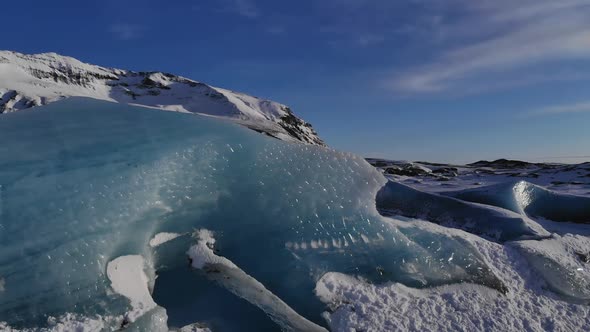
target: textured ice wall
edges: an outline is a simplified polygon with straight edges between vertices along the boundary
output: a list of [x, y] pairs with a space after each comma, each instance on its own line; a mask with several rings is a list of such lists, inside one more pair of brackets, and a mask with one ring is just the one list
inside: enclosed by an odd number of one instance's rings
[[590, 198], [588, 197], [557, 193], [540, 186], [524, 181], [516, 181], [480, 188], [444, 193], [447, 195], [468, 201], [498, 206], [519, 213], [528, 215], [535, 218], [543, 218], [560, 222], [590, 223]]
[[[70, 100], [34, 110], [4, 115], [0, 120], [0, 272], [4, 289], [0, 294], [0, 320], [18, 327], [44, 326], [48, 316], [59, 316], [70, 313], [88, 317], [122, 317], [130, 308], [129, 299], [113, 292], [106, 272], [108, 263], [121, 256], [138, 255], [143, 256], [150, 289], [158, 270], [186, 264], [186, 252], [193, 240], [188, 236], [180, 236], [156, 254], [149, 241], [160, 232], [184, 234], [203, 228], [215, 232], [217, 254], [230, 260], [302, 315], [317, 322], [322, 308], [313, 293], [316, 281], [327, 271], [361, 276], [372, 282], [395, 281], [418, 287], [463, 281], [475, 282], [501, 289], [501, 284], [466, 240], [410, 227], [398, 228], [377, 213], [374, 205], [376, 192], [387, 181], [360, 157], [319, 147], [290, 144], [258, 135], [240, 127], [205, 117], [162, 112], [87, 100]], [[160, 324], [166, 316], [158, 306], [149, 318], [139, 319], [138, 324]], [[122, 318], [113, 325], [129, 323]]]
[[503, 241], [546, 237], [550, 234], [536, 223], [527, 217], [512, 211], [487, 205], [475, 204], [450, 197], [420, 191], [400, 183], [390, 181], [378, 192], [376, 201], [377, 207], [384, 214], [394, 214], [427, 220], [449, 227], [454, 227], [498, 241]]

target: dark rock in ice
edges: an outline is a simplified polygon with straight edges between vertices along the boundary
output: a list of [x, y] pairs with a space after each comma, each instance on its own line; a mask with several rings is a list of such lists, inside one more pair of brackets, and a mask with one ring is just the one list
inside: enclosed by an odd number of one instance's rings
[[575, 252], [576, 256], [583, 262], [586, 263], [590, 263], [590, 252], [587, 253]]

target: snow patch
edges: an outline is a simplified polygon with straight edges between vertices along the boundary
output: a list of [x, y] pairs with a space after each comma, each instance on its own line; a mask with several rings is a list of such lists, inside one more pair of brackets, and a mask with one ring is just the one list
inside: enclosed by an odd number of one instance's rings
[[149, 291], [148, 286], [149, 280], [144, 271], [145, 265], [145, 261], [143, 257], [139, 255], [128, 255], [119, 257], [108, 263], [107, 270], [107, 276], [111, 282], [111, 286], [115, 292], [126, 297], [130, 300], [133, 310], [127, 313], [127, 319], [131, 322], [133, 322], [147, 312], [157, 306], [153, 300]]
[[163, 232], [156, 234], [151, 240], [150, 238], [149, 245], [152, 247], [156, 247], [162, 244], [175, 239], [176, 238], [182, 235], [183, 234], [164, 232]]
[[[508, 293], [504, 295], [483, 286], [462, 283], [425, 289], [416, 289], [397, 283], [374, 285], [353, 277], [338, 273], [327, 273], [317, 282], [315, 291], [317, 296], [331, 307], [332, 314], [325, 314], [333, 331], [390, 331], [394, 330], [413, 331], [487, 331], [491, 330], [512, 331], [545, 331], [549, 330], [566, 331], [575, 331], [590, 330], [590, 308], [586, 305], [581, 305], [567, 302], [546, 289], [546, 284], [528, 265], [517, 249], [511, 246], [506, 246], [467, 235], [470, 242], [476, 245], [492, 269], [508, 287]], [[454, 233], [458, 231], [448, 230]]]
[[194, 236], [198, 239], [198, 243], [190, 248], [187, 253], [191, 260], [192, 267], [199, 269], [203, 269], [208, 264], [224, 265], [231, 268], [237, 268], [237, 266], [227, 259], [216, 255], [213, 250], [213, 247], [215, 243], [215, 239], [212, 232], [205, 229], [201, 229], [196, 232]]
[[544, 239], [540, 241], [519, 241], [514, 244], [517, 248], [521, 249], [529, 264], [543, 277], [551, 289], [560, 294], [578, 301], [586, 302], [590, 301], [590, 270], [588, 266], [590, 258], [590, 237], [568, 234], [562, 236], [555, 234], [549, 239]]

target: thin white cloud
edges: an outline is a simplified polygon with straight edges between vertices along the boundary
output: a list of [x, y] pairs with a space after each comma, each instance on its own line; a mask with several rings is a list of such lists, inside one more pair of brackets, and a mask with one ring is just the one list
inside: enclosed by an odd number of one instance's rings
[[569, 104], [555, 105], [546, 107], [536, 110], [529, 112], [529, 115], [537, 116], [544, 115], [552, 115], [568, 113], [590, 113], [590, 101], [581, 102]]
[[[518, 2], [503, 0], [475, 1], [457, 0], [450, 3], [457, 8], [467, 12], [464, 18], [450, 24], [437, 26], [436, 35], [442, 35], [460, 45], [452, 47], [434, 57], [433, 61], [396, 74], [394, 78], [387, 80], [386, 86], [396, 92], [409, 93], [427, 93], [440, 92], [461, 88], [461, 84], [474, 79], [482, 80], [486, 74], [497, 73], [552, 61], [559, 61], [575, 59], [588, 59], [590, 55], [590, 1], [567, 0], [557, 3], [551, 0], [525, 0]], [[473, 40], [466, 44], [462, 39]]]
[[109, 27], [109, 31], [117, 38], [123, 40], [129, 40], [141, 37], [142, 33], [143, 33], [144, 27], [140, 25], [124, 23], [116, 23], [118, 24], [113, 24]]

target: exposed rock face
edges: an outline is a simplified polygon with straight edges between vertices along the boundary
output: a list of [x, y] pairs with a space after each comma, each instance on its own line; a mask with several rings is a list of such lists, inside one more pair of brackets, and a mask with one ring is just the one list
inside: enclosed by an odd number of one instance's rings
[[215, 87], [186, 78], [163, 72], [137, 72], [126, 70], [107, 68], [84, 63], [73, 58], [51, 53], [28, 55], [7, 51], [0, 51], [0, 113], [17, 111], [43, 105], [69, 97], [85, 97], [143, 106], [165, 110], [202, 114], [226, 118], [252, 129], [283, 140], [316, 145], [325, 145], [310, 124], [296, 116], [286, 105]]
[[488, 161], [482, 160], [474, 163], [468, 164], [468, 166], [481, 167], [489, 167], [499, 169], [522, 168], [526, 168], [536, 166], [537, 164], [517, 160], [500, 159], [492, 161]]

